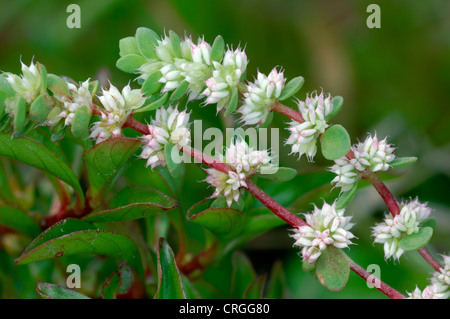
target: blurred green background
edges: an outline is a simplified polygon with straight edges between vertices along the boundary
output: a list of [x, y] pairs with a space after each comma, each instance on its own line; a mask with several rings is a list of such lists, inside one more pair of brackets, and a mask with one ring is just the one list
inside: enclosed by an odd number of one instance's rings
[[[430, 248], [434, 253], [448, 253], [450, 238], [450, 100], [450, 2], [446, 0], [413, 1], [407, 0], [392, 1], [322, 0], [318, 1], [256, 0], [222, 1], [201, 0], [139, 1], [126, 0], [44, 1], [19, 0], [0, 2], [0, 70], [19, 73], [21, 60], [28, 65], [32, 58], [44, 64], [51, 73], [67, 75], [78, 81], [97, 76], [107, 77], [117, 86], [126, 85], [133, 77], [114, 68], [119, 55], [118, 43], [121, 38], [133, 35], [139, 26], [150, 27], [160, 34], [168, 30], [200, 36], [211, 42], [220, 33], [228, 44], [245, 46], [250, 61], [247, 79], [252, 80], [258, 69], [266, 74], [275, 66], [282, 66], [288, 79], [301, 75], [307, 81], [297, 97], [303, 99], [308, 92], [320, 90], [344, 97], [344, 108], [333, 121], [346, 127], [355, 142], [366, 137], [366, 132], [376, 133], [381, 139], [385, 136], [398, 147], [397, 156], [417, 156], [420, 160], [413, 167], [390, 176], [388, 187], [400, 198], [419, 197], [433, 208], [437, 226]], [[347, 210], [357, 223], [354, 233], [360, 238], [348, 254], [365, 268], [370, 264], [380, 264], [381, 278], [402, 292], [414, 290], [416, 284], [423, 288], [432, 269], [414, 252], [405, 254], [400, 263], [384, 262], [381, 245], [371, 245], [370, 227], [383, 216], [384, 204], [372, 188], [364, 187]], [[291, 247], [293, 241], [286, 234], [286, 228], [280, 228], [250, 242], [242, 248], [251, 258], [258, 273], [268, 271], [277, 258], [282, 260], [288, 287], [287, 298], [383, 298], [382, 294], [370, 288], [355, 274], [351, 274], [349, 283], [342, 293], [327, 292], [309, 273], [302, 272], [300, 259]], [[314, 164], [288, 156], [289, 148], [281, 149], [281, 165], [297, 168], [301, 174], [290, 184], [260, 184], [282, 204], [304, 210], [311, 209], [310, 202], [321, 203], [320, 197], [336, 197], [339, 192], [322, 188], [323, 194], [303, 195], [317, 186], [326, 185], [332, 178], [332, 174], [314, 172], [329, 165], [319, 153]], [[68, 29], [66, 8], [72, 2], [81, 6], [81, 29]], [[368, 29], [366, 8], [372, 2], [381, 6], [381, 29]], [[203, 182], [186, 189], [189, 198], [186, 205], [190, 205], [211, 194]], [[211, 107], [201, 112], [193, 112], [192, 119], [203, 118], [218, 126], [215, 110]], [[188, 172], [187, 180], [202, 180], [204, 176], [199, 168]], [[284, 127], [288, 119], [277, 115], [271, 127]], [[134, 183], [149, 186], [144, 176], [134, 178]], [[3, 271], [7, 272], [6, 257], [3, 253]], [[288, 134], [281, 129], [280, 135], [284, 140]]]

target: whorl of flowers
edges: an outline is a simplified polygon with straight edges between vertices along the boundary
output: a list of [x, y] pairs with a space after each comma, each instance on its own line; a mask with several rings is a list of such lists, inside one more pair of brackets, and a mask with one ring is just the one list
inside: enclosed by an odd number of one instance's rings
[[374, 242], [379, 243], [384, 245], [384, 251], [386, 260], [391, 257], [398, 260], [404, 251], [399, 246], [400, 239], [407, 235], [418, 232], [420, 227], [420, 223], [429, 217], [431, 210], [426, 203], [420, 203], [416, 198], [415, 200], [401, 204], [401, 212], [394, 217], [390, 214], [387, 214], [383, 222], [377, 224], [373, 229], [372, 235], [375, 237]]
[[443, 256], [444, 263], [444, 267], [439, 270], [438, 272], [434, 272], [430, 282], [433, 284], [440, 284], [448, 287], [446, 288], [450, 290], [450, 256]]
[[335, 160], [335, 164], [329, 169], [337, 175], [332, 182], [343, 191], [350, 190], [358, 179], [361, 172], [368, 171], [375, 172], [388, 170], [390, 166], [389, 163], [393, 161], [396, 157], [392, 152], [396, 149], [386, 142], [386, 138], [380, 141], [378, 139], [376, 135], [373, 136], [369, 135], [364, 142], [360, 142], [350, 147], [355, 157], [349, 159], [345, 156], [339, 159]]
[[408, 291], [408, 299], [446, 299], [450, 296], [450, 292], [448, 291], [448, 287], [443, 286], [445, 285], [436, 284], [432, 284], [427, 286], [426, 287], [422, 292], [416, 285], [416, 287], [414, 291], [410, 293]]
[[213, 197], [217, 197], [223, 194], [226, 198], [228, 206], [231, 206], [233, 200], [237, 203], [240, 195], [239, 190], [240, 187], [246, 187], [245, 179], [250, 176], [259, 172], [262, 168], [270, 165], [271, 158], [267, 150], [258, 151], [248, 146], [248, 144], [242, 139], [236, 141], [226, 148], [224, 156], [220, 155], [219, 159], [233, 167], [236, 171], [230, 171], [226, 174], [211, 168], [205, 170], [209, 176], [204, 180], [216, 188]]
[[5, 73], [7, 82], [8, 82], [16, 93], [24, 98], [27, 103], [31, 104], [35, 98], [39, 95], [42, 83], [42, 76], [36, 65], [32, 62], [29, 67], [22, 62], [21, 61], [22, 68], [21, 66], [22, 73], [22, 77], [11, 73]]
[[[66, 126], [71, 125], [74, 119], [76, 111], [82, 106], [84, 105], [90, 108], [92, 107], [92, 95], [89, 89], [89, 79], [81, 83], [79, 87], [78, 87], [72, 83], [67, 83], [68, 90], [71, 96], [63, 95], [56, 95], [54, 96], [61, 104], [62, 111], [58, 114], [54, 121], [55, 122], [64, 117]], [[50, 119], [48, 124], [52, 125], [53, 119]]]
[[284, 72], [279, 72], [275, 67], [268, 76], [258, 72], [257, 78], [254, 83], [250, 83], [247, 86], [247, 92], [243, 94], [245, 98], [244, 103], [239, 109], [238, 112], [242, 114], [241, 120], [247, 125], [260, 124], [264, 123], [275, 102], [280, 96], [285, 84], [286, 80], [284, 77]]
[[291, 149], [291, 153], [298, 153], [300, 158], [305, 153], [309, 161], [312, 161], [317, 151], [317, 139], [325, 130], [328, 126], [326, 119], [327, 116], [331, 113], [333, 104], [332, 99], [330, 95], [325, 96], [323, 93], [318, 94], [314, 92], [312, 95], [307, 97], [305, 101], [298, 101], [298, 108], [305, 122], [301, 123], [294, 121], [289, 123], [289, 127], [290, 135], [286, 142], [287, 145], [292, 145]]
[[94, 123], [91, 129], [92, 132], [90, 138], [94, 139], [97, 143], [101, 142], [111, 137], [116, 137], [122, 135], [122, 127], [128, 117], [132, 111], [142, 106], [146, 100], [139, 89], [131, 90], [130, 86], [128, 85], [123, 88], [122, 93], [114, 86], [111, 83], [109, 90], [102, 89], [102, 94], [104, 95], [98, 97], [104, 109], [99, 110], [101, 113], [101, 117], [100, 121]]
[[231, 90], [239, 84], [240, 80], [246, 69], [248, 62], [245, 52], [238, 47], [236, 50], [228, 49], [225, 53], [222, 63], [214, 61], [213, 62], [214, 69], [211, 76], [205, 83], [207, 87], [201, 94], [207, 97], [205, 104], [213, 104], [217, 103], [217, 110], [220, 111], [229, 101], [231, 94]]
[[185, 146], [189, 144], [190, 140], [190, 131], [188, 128], [189, 114], [184, 110], [180, 112], [176, 108], [170, 107], [166, 109], [163, 107], [156, 111], [155, 117], [148, 126], [150, 134], [142, 136], [143, 148], [140, 157], [147, 160], [146, 166], [151, 166], [152, 169], [160, 165], [164, 167], [166, 164], [166, 160], [164, 150], [165, 145], [169, 143], [181, 146]]
[[294, 233], [292, 236], [295, 240], [294, 246], [302, 247], [301, 253], [304, 261], [311, 263], [315, 262], [320, 256], [325, 249], [329, 246], [334, 246], [338, 248], [345, 248], [352, 244], [351, 239], [356, 238], [349, 230], [353, 225], [350, 221], [352, 217], [344, 217], [345, 209], [336, 209], [336, 202], [330, 205], [325, 202], [322, 208], [314, 207], [314, 212], [305, 216], [306, 221], [310, 226], [302, 226], [293, 229]]

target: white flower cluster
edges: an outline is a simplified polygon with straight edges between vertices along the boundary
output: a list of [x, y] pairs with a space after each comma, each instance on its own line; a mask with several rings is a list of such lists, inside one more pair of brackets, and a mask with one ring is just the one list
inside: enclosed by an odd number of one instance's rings
[[288, 124], [291, 126], [288, 129], [291, 133], [286, 142], [287, 145], [292, 145], [291, 149], [291, 153], [298, 153], [300, 158], [305, 153], [309, 161], [312, 161], [317, 151], [317, 139], [320, 134], [324, 133], [328, 125], [325, 118], [331, 113], [333, 104], [332, 99], [330, 95], [326, 96], [322, 93], [318, 96], [315, 92], [312, 96], [308, 96], [305, 101], [298, 101], [298, 108], [305, 122], [301, 123], [294, 121]]
[[394, 217], [390, 214], [386, 215], [383, 222], [377, 224], [373, 229], [372, 235], [375, 237], [374, 242], [377, 243], [384, 244], [384, 251], [386, 260], [391, 257], [398, 260], [404, 251], [399, 246], [400, 239], [407, 235], [418, 232], [420, 227], [420, 223], [429, 217], [431, 210], [426, 203], [420, 203], [416, 198], [415, 200], [401, 204], [401, 212]]
[[158, 44], [155, 49], [158, 59], [150, 60], [142, 65], [139, 70], [141, 79], [146, 80], [152, 72], [159, 71], [162, 75], [159, 82], [164, 84], [162, 92], [172, 91], [178, 88], [184, 80], [189, 83], [188, 89], [189, 95], [189, 100], [197, 99], [205, 87], [205, 82], [211, 75], [211, 46], [200, 37], [196, 45], [190, 37], [185, 37], [185, 40], [180, 42], [181, 52], [181, 57], [177, 57], [173, 47], [171, 39], [166, 35], [162, 40], [158, 40]]
[[388, 170], [390, 166], [389, 163], [393, 161], [397, 157], [393, 154], [394, 148], [386, 142], [386, 138], [378, 142], [377, 135], [373, 136], [369, 135], [364, 142], [360, 142], [352, 147], [351, 149], [354, 155], [354, 158], [349, 159], [345, 156], [339, 159], [335, 160], [335, 164], [329, 169], [337, 175], [332, 181], [337, 187], [341, 187], [342, 192], [350, 190], [358, 179], [361, 172], [367, 171], [375, 172]]
[[155, 119], [152, 119], [151, 123], [148, 127], [150, 134], [142, 136], [143, 150], [140, 157], [147, 160], [146, 166], [151, 166], [152, 169], [160, 165], [164, 167], [166, 164], [166, 160], [164, 150], [165, 145], [169, 143], [181, 146], [185, 146], [189, 144], [190, 140], [190, 131], [188, 128], [189, 114], [184, 110], [180, 113], [177, 108], [169, 107], [166, 109], [163, 107], [156, 111]]
[[239, 188], [242, 187], [246, 187], [245, 179], [250, 176], [259, 172], [261, 168], [270, 166], [271, 158], [267, 150], [258, 151], [248, 146], [248, 144], [242, 139], [230, 145], [225, 151], [225, 156], [220, 155], [219, 159], [224, 162], [235, 168], [236, 172], [230, 171], [226, 174], [211, 168], [204, 170], [208, 173], [208, 177], [204, 180], [216, 188], [213, 197], [217, 197], [223, 194], [226, 198], [228, 206], [231, 206], [233, 200], [237, 203], [240, 195]]
[[444, 263], [444, 267], [438, 271], [433, 273], [433, 275], [430, 281], [431, 283], [422, 291], [416, 287], [416, 288], [412, 293], [408, 293], [410, 299], [446, 299], [450, 297], [450, 256], [443, 256]]
[[259, 72], [257, 78], [254, 83], [247, 84], [247, 91], [244, 95], [245, 99], [243, 105], [239, 108], [238, 112], [242, 114], [241, 120], [245, 122], [246, 125], [261, 124], [265, 122], [268, 115], [275, 103], [276, 99], [280, 97], [281, 92], [284, 87], [286, 80], [284, 77], [284, 72], [279, 72], [275, 67], [268, 76], [265, 75]]
[[[92, 95], [89, 89], [89, 79], [81, 83], [79, 87], [78, 87], [72, 83], [67, 82], [67, 86], [70, 94], [70, 96], [64, 95], [57, 95], [53, 96], [61, 103], [62, 110], [57, 116], [57, 120], [65, 117], [65, 125], [67, 126], [71, 125], [74, 119], [76, 111], [82, 106], [88, 106], [90, 109], [92, 106]], [[50, 120], [50, 125], [55, 123]]]
[[312, 263], [316, 261], [327, 247], [332, 245], [338, 248], [345, 248], [352, 244], [351, 239], [356, 238], [349, 230], [353, 225], [350, 221], [352, 217], [344, 217], [345, 209], [336, 210], [336, 202], [330, 205], [325, 202], [321, 209], [315, 206], [313, 213], [305, 216], [306, 221], [310, 226], [301, 226], [295, 229], [292, 237], [297, 241], [293, 244], [302, 248], [302, 254], [303, 260]]
[[222, 63], [213, 61], [214, 70], [211, 77], [205, 81], [207, 87], [201, 94], [207, 97], [206, 104], [212, 104], [217, 103], [217, 112], [227, 105], [231, 96], [231, 90], [236, 87], [239, 83], [242, 75], [246, 70], [248, 62], [245, 52], [239, 48], [235, 50], [228, 49], [225, 53]]
[[99, 143], [109, 138], [120, 136], [122, 133], [122, 127], [126, 120], [133, 110], [140, 108], [144, 104], [146, 99], [144, 97], [140, 89], [131, 90], [131, 87], [128, 85], [123, 88], [122, 93], [114, 86], [110, 84], [110, 90], [102, 90], [103, 95], [98, 97], [104, 108], [101, 112], [101, 120], [94, 123], [91, 129], [92, 132], [90, 138], [94, 139], [98, 143]]

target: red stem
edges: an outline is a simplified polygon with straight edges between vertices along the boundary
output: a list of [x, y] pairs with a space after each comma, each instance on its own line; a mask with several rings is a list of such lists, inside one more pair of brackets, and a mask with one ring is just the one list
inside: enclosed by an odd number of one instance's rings
[[276, 106], [272, 108], [272, 111], [280, 113], [285, 115], [297, 122], [302, 123], [305, 121], [300, 113], [289, 107], [277, 101], [276, 104]]
[[400, 213], [400, 209], [398, 203], [392, 194], [376, 173], [370, 173], [365, 175], [364, 174], [363, 178], [369, 181], [374, 187], [383, 199], [392, 215], [395, 216]]
[[436, 261], [431, 255], [427, 249], [428, 248], [424, 247], [418, 250], [419, 254], [437, 271], [440, 272], [440, 270], [444, 267]]
[[[384, 282], [380, 280], [379, 285], [379, 287], [375, 286], [375, 288], [387, 296], [392, 299], [403, 299], [406, 297], [405, 296], [393, 288], [386, 284]], [[373, 277], [374, 275], [368, 272], [362, 267], [349, 258], [350, 260], [350, 267], [352, 271], [353, 271], [362, 278], [366, 281], [372, 276]]]

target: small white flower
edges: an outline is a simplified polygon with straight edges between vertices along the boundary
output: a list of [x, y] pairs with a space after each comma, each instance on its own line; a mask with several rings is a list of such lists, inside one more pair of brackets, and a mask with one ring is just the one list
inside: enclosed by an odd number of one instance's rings
[[353, 225], [350, 221], [352, 217], [344, 217], [345, 209], [336, 210], [336, 201], [331, 206], [325, 202], [323, 206], [320, 210], [316, 205], [314, 208], [314, 212], [305, 216], [306, 221], [310, 226], [302, 226], [295, 228], [292, 236], [296, 241], [293, 246], [302, 247], [302, 254], [303, 260], [308, 261], [308, 263], [312, 263], [316, 261], [327, 247], [332, 245], [338, 248], [345, 248], [352, 244], [351, 239], [356, 238], [349, 230]]
[[31, 104], [35, 98], [39, 95], [42, 83], [42, 76], [39, 71], [35, 64], [32, 62], [29, 67], [22, 62], [21, 61], [22, 69], [22, 77], [11, 73], [5, 73], [6, 79], [13, 89], [18, 94], [24, 98], [28, 104]]
[[317, 151], [317, 139], [320, 134], [324, 133], [328, 125], [325, 118], [332, 112], [332, 99], [330, 95], [325, 96], [322, 92], [320, 95], [315, 94], [306, 98], [305, 102], [299, 101], [298, 104], [299, 110], [305, 122], [301, 123], [294, 121], [288, 124], [291, 126], [287, 129], [292, 133], [286, 141], [286, 145], [292, 145], [291, 149], [291, 153], [298, 153], [300, 158], [305, 153], [309, 161], [312, 161]]
[[390, 214], [387, 214], [383, 222], [377, 224], [373, 228], [372, 235], [375, 237], [374, 242], [383, 244], [384, 248], [385, 258], [387, 259], [391, 257], [398, 260], [404, 252], [399, 246], [399, 241], [405, 236], [419, 231], [419, 226], [421, 222], [428, 218], [432, 210], [426, 206], [426, 203], [420, 203], [416, 198], [416, 200], [401, 204], [401, 212], [394, 217]]
[[233, 200], [237, 202], [239, 198], [239, 187], [246, 187], [245, 181], [246, 177], [249, 177], [256, 173], [260, 172], [261, 168], [270, 166], [271, 158], [267, 150], [258, 151], [248, 146], [248, 144], [242, 139], [234, 142], [225, 150], [225, 155], [219, 155], [219, 160], [232, 166], [236, 171], [229, 171], [228, 174], [223, 173], [211, 168], [204, 170], [208, 173], [208, 177], [204, 180], [216, 188], [213, 197], [219, 196], [223, 193], [226, 198], [228, 204], [230, 207]]
[[440, 284], [446, 286], [449, 290], [450, 286], [450, 256], [442, 256], [444, 260], [444, 267], [439, 270], [439, 272], [434, 272], [431, 281], [434, 284]]
[[241, 120], [245, 122], [246, 125], [260, 124], [264, 123], [276, 100], [281, 94], [281, 92], [284, 87], [286, 80], [284, 77], [284, 72], [278, 72], [275, 67], [268, 76], [265, 75], [259, 72], [257, 78], [254, 83], [250, 83], [247, 87], [247, 91], [244, 95], [245, 99], [243, 105], [239, 108], [238, 112], [242, 114]]
[[92, 124], [91, 132], [90, 138], [94, 139], [98, 143], [112, 137], [116, 137], [122, 135], [122, 127], [125, 122], [132, 111], [142, 106], [145, 102], [145, 98], [140, 90], [131, 90], [129, 85], [123, 88], [122, 93], [114, 86], [110, 84], [110, 90], [102, 90], [102, 95], [99, 99], [105, 110], [100, 110], [101, 114], [101, 120]]
[[408, 292], [408, 299], [446, 299], [450, 296], [450, 292], [446, 291], [448, 289], [444, 286], [439, 284], [432, 284], [430, 285], [429, 285], [422, 291], [416, 286], [415, 290], [411, 293]]
[[188, 128], [189, 114], [184, 110], [180, 112], [172, 107], [166, 109], [163, 107], [156, 111], [155, 119], [152, 119], [151, 123], [148, 127], [150, 134], [142, 136], [143, 148], [140, 158], [147, 159], [146, 166], [151, 166], [152, 169], [158, 166], [166, 166], [166, 160], [164, 150], [164, 146], [169, 143], [181, 146], [187, 146], [190, 142], [190, 131]]
[[[53, 96], [61, 103], [62, 112], [58, 115], [61, 118], [65, 118], [65, 125], [68, 126], [72, 124], [76, 112], [80, 107], [84, 105], [90, 108], [92, 107], [92, 95], [89, 89], [89, 79], [81, 83], [78, 87], [72, 83], [67, 82], [67, 86], [69, 91], [70, 96], [64, 95], [57, 95]], [[57, 124], [52, 122], [51, 120], [49, 124]]]
[[342, 157], [342, 158], [335, 160], [335, 164], [329, 169], [337, 175], [331, 182], [333, 184], [337, 187], [341, 187], [341, 192], [344, 192], [350, 190], [358, 179], [358, 174], [355, 169], [352, 163], [346, 157]]
[[220, 111], [228, 103], [231, 94], [231, 90], [237, 86], [243, 73], [245, 72], [248, 62], [245, 52], [238, 47], [235, 51], [228, 49], [221, 63], [213, 61], [214, 71], [213, 70], [212, 75], [205, 83], [207, 87], [201, 94], [207, 97], [205, 104], [213, 104], [217, 103], [217, 110]]

